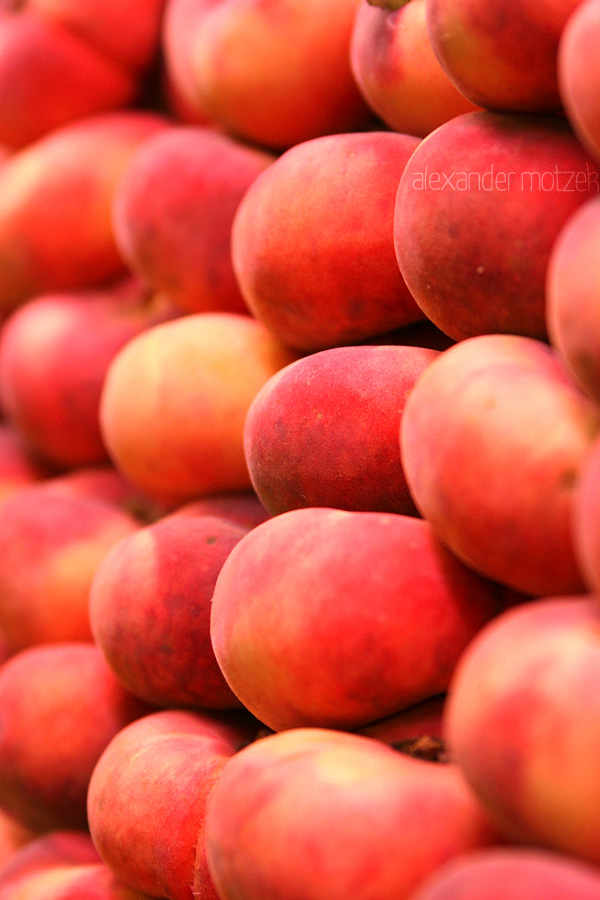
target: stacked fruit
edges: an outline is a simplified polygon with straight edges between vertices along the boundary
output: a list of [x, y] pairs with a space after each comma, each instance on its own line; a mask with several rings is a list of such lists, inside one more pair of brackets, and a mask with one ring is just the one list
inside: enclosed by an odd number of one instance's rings
[[25, 0], [0, 4], [0, 715], [0, 900], [467, 900], [600, 900], [600, 698], [595, 683], [600, 651], [600, 0], [545, 0], [507, 5], [494, 0], [217, 0]]

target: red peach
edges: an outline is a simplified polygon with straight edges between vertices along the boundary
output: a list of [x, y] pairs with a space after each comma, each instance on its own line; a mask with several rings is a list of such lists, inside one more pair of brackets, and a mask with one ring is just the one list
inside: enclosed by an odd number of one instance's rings
[[412, 759], [371, 738], [323, 729], [297, 729], [257, 740], [227, 761], [209, 799], [203, 843], [199, 843], [200, 854], [206, 848], [209, 869], [221, 900], [263, 900], [267, 897], [312, 900], [408, 900], [415, 888], [443, 863], [466, 852], [496, 842], [496, 835], [455, 766]]
[[[162, 101], [176, 122], [185, 125], [213, 127], [208, 116], [199, 110], [184, 94], [177, 81], [170, 65], [169, 69], [164, 69], [161, 73], [161, 80], [160, 89], [162, 93]], [[176, 52], [180, 52], [179, 46]]]
[[168, 0], [165, 8], [162, 32], [162, 50], [164, 62], [164, 78], [166, 98], [170, 108], [178, 120], [186, 123], [205, 125], [209, 123], [210, 117], [197, 91], [193, 65], [193, 45], [199, 23], [211, 0]]
[[207, 494], [251, 489], [251, 485], [243, 450], [243, 427], [248, 408], [260, 388], [278, 370], [298, 357], [285, 347], [259, 322], [241, 314], [227, 313], [198, 313], [151, 328], [139, 335], [120, 351], [110, 366], [104, 385], [100, 408], [101, 431], [112, 460], [118, 469], [138, 487], [152, 497], [167, 503], [182, 503]]
[[88, 607], [90, 584], [98, 565], [113, 544], [139, 527], [135, 520], [114, 506], [92, 497], [56, 490], [42, 482], [38, 485], [23, 488], [6, 498], [1, 504], [0, 527], [0, 627], [11, 653], [35, 644], [68, 641], [92, 641]]
[[308, 351], [348, 344], [353, 344], [424, 318], [398, 272], [392, 237], [395, 197], [400, 176], [419, 142], [416, 137], [378, 131], [365, 133], [338, 134], [307, 141], [290, 149], [258, 176], [245, 195], [237, 211], [232, 232], [233, 263], [242, 293], [252, 313], [285, 343]]
[[59, 468], [88, 465], [108, 459], [100, 433], [99, 412], [100, 397], [107, 369], [119, 350], [133, 337], [148, 327], [175, 316], [174, 309], [160, 298], [150, 296], [140, 283], [128, 282], [101, 290], [40, 296], [25, 303], [9, 317], [2, 330], [0, 341], [0, 401], [7, 417], [16, 427], [32, 453], [49, 464]]
[[6, 887], [17, 883], [33, 874], [48, 868], [66, 865], [76, 865], [97, 864], [101, 860], [87, 831], [59, 829], [40, 835], [32, 834], [32, 838], [18, 850], [0, 870], [0, 896], [3, 900]]
[[35, 833], [23, 825], [7, 812], [3, 809], [0, 809], [0, 891], [2, 884], [4, 871], [9, 862], [13, 860], [20, 850], [35, 838]]
[[600, 189], [600, 168], [580, 145], [565, 120], [559, 117], [475, 112], [459, 116], [442, 125], [419, 145], [406, 165], [398, 187], [394, 224], [394, 239], [399, 267], [413, 296], [425, 316], [456, 341], [476, 334], [506, 332], [546, 339], [545, 298], [545, 277], [551, 250], [558, 233], [570, 216]]
[[10, 156], [0, 167], [0, 309], [5, 313], [38, 294], [91, 287], [123, 274], [125, 268], [116, 248], [111, 222], [111, 208], [115, 187], [132, 153], [140, 143], [165, 126], [165, 121], [155, 113], [137, 111], [113, 112], [84, 119], [58, 129]]
[[412, 896], [410, 900], [531, 900], [535, 898], [551, 900], [600, 900], [600, 876], [596, 867], [586, 865], [570, 857], [528, 848], [512, 847], [476, 850], [443, 865], [431, 875]]
[[596, 0], [585, 0], [578, 3], [565, 25], [560, 38], [558, 52], [558, 73], [560, 92], [567, 116], [579, 138], [593, 156], [600, 161], [600, 66], [597, 49], [600, 38], [600, 2]]
[[350, 49], [351, 68], [360, 90], [370, 108], [395, 131], [424, 137], [440, 125], [457, 115], [472, 111], [477, 107], [461, 94], [442, 68], [431, 47], [426, 24], [426, 0], [414, 0], [400, 5], [394, 0], [388, 0], [375, 4], [367, 0], [361, 0], [355, 17]]
[[538, 599], [505, 612], [477, 634], [461, 658], [450, 685], [444, 713], [444, 735], [452, 756], [504, 839], [547, 848], [596, 864], [600, 863], [600, 772], [597, 749], [600, 738], [600, 704], [596, 687], [600, 673], [600, 621], [596, 601], [586, 596]]
[[38, 15], [27, 2], [4, 3], [0, 15], [0, 141], [14, 149], [23, 148], [57, 128], [94, 114], [125, 106], [135, 99], [138, 86], [134, 73], [87, 44], [60, 22]]
[[246, 418], [244, 433], [245, 454], [254, 489], [268, 510], [274, 515], [296, 508], [320, 506], [351, 510], [376, 511], [416, 515], [416, 509], [407, 487], [401, 463], [398, 436], [404, 403], [419, 376], [439, 354], [433, 350], [400, 346], [353, 346], [324, 350], [292, 363], [270, 379], [253, 400]]
[[91, 644], [73, 644], [29, 648], [11, 658], [0, 669], [0, 804], [21, 823], [35, 831], [47, 831], [59, 828], [86, 828], [86, 795], [93, 768], [107, 744], [124, 726], [147, 711], [147, 707], [127, 692], [112, 673], [98, 648]]
[[557, 57], [560, 35], [570, 15], [581, 0], [541, 0], [534, 4], [521, 0], [513, 4], [508, 16], [503, 0], [429, 0], [427, 7], [427, 24], [432, 47], [441, 64], [461, 92], [478, 105], [497, 110], [524, 112], [553, 112], [561, 109], [557, 75]]
[[20, 879], [17, 884], [10, 884], [5, 887], [0, 883], [0, 895], [3, 900], [83, 900], [152, 900], [146, 895], [132, 889], [115, 878], [107, 866], [100, 864], [67, 864], [50, 866]]
[[273, 157], [205, 128], [171, 128], [151, 138], [134, 154], [116, 191], [113, 209], [114, 229], [119, 250], [131, 269], [139, 274], [153, 290], [168, 298], [181, 309], [191, 313], [216, 310], [249, 313], [236, 282], [231, 261], [230, 236], [234, 215], [245, 192], [256, 177], [273, 161]]
[[212, 602], [211, 633], [214, 651], [227, 682], [246, 707], [273, 731], [311, 725], [338, 728], [357, 728], [444, 691], [458, 657], [474, 633], [498, 611], [495, 587], [464, 567], [432, 537], [429, 524], [419, 519], [398, 515], [311, 508], [290, 511], [274, 517], [247, 533], [230, 553], [217, 578]]
[[90, 590], [90, 619], [94, 637], [116, 676], [132, 693], [157, 706], [225, 709], [239, 706], [240, 702], [227, 685], [215, 659], [210, 640], [210, 607], [216, 578], [227, 556], [246, 532], [246, 528], [209, 516], [169, 516], [119, 541], [106, 555], [96, 571]]
[[134, 889], [171, 900], [217, 900], [204, 863], [196, 873], [197, 883], [192, 893], [196, 863], [196, 846], [203, 832], [207, 799], [228, 758], [255, 736], [255, 726], [244, 719], [210, 717], [191, 712], [169, 710], [152, 714], [126, 727], [112, 740], [102, 755], [93, 773], [88, 794], [88, 815], [92, 837], [103, 859], [117, 877]]
[[23, 147], [54, 129], [92, 114], [128, 105], [135, 100], [141, 103], [148, 68], [157, 60], [163, 0], [133, 0], [123, 5], [108, 0], [4, 0], [0, 14], [0, 136], [13, 147]]
[[572, 539], [573, 496], [580, 468], [600, 426], [600, 409], [574, 385], [553, 350], [539, 340], [513, 335], [484, 335], [461, 341], [441, 354], [425, 371], [408, 398], [401, 422], [401, 450], [406, 479], [418, 509], [431, 525], [434, 534], [469, 567], [524, 594], [578, 593], [583, 587]]

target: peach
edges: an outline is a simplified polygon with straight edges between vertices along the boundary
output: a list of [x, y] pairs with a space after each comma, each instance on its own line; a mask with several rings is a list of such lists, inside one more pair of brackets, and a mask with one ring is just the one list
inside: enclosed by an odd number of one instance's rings
[[274, 731], [303, 726], [358, 728], [444, 691], [458, 657], [470, 639], [499, 609], [494, 587], [465, 568], [433, 538], [428, 523], [402, 515], [309, 508], [283, 513], [249, 531], [229, 554], [218, 576], [212, 601], [211, 634], [216, 658], [232, 690], [255, 716]]
[[560, 35], [570, 15], [581, 0], [539, 0], [535, 5], [522, 0], [512, 6], [510, 16], [506, 16], [506, 8], [502, 0], [429, 0], [427, 7], [427, 22], [431, 44], [441, 64], [461, 92], [478, 105], [495, 110], [544, 113], [560, 110], [561, 102], [558, 85], [557, 58]]
[[18, 430], [33, 455], [58, 468], [81, 466], [105, 461], [108, 457], [100, 434], [99, 417], [100, 397], [107, 369], [119, 350], [133, 337], [148, 327], [175, 316], [175, 310], [160, 298], [149, 295], [139, 282], [128, 282], [101, 290], [43, 295], [26, 302], [9, 317], [0, 334], [0, 402], [7, 417]]
[[221, 310], [248, 314], [248, 310], [236, 282], [231, 261], [230, 236], [234, 215], [245, 192], [254, 180], [272, 161], [273, 157], [206, 128], [177, 127], [158, 134], [146, 141], [133, 156], [115, 194], [113, 210], [114, 229], [119, 250], [131, 269], [139, 274], [152, 289], [169, 298], [177, 306], [190, 313]]
[[121, 65], [137, 70], [147, 69], [155, 60], [159, 47], [160, 31], [165, 0], [131, 0], [126, 4], [118, 4], [110, 0], [14, 0], [22, 8], [26, 6], [41, 16], [61, 23], [73, 33], [107, 57], [113, 59]]
[[370, 108], [389, 126], [395, 131], [424, 137], [440, 125], [457, 115], [472, 111], [477, 107], [461, 94], [443, 70], [432, 49], [426, 25], [426, 0], [416, 0], [398, 5], [397, 0], [380, 0], [376, 4], [368, 0], [361, 0], [355, 17], [350, 49], [351, 68], [359, 89]]
[[88, 792], [88, 816], [92, 838], [105, 863], [118, 878], [133, 889], [170, 900], [217, 900], [205, 866], [201, 864], [197, 877], [198, 885], [192, 893], [196, 862], [196, 845], [203, 831], [207, 799], [228, 758], [255, 737], [255, 724], [243, 718], [227, 718], [177, 710], [166, 710], [149, 715], [126, 727], [111, 741], [95, 767]]
[[68, 643], [29, 648], [15, 655], [0, 668], [0, 805], [27, 827], [37, 831], [48, 831], [59, 828], [86, 828], [86, 795], [93, 768], [107, 744], [120, 729], [146, 712], [147, 707], [127, 692], [112, 673], [98, 648], [91, 644]]
[[600, 875], [596, 868], [571, 858], [533, 848], [499, 848], [473, 850], [461, 857], [445, 863], [428, 878], [411, 897], [411, 900], [531, 900], [536, 897], [552, 900], [600, 900]]
[[596, 159], [600, 160], [600, 66], [597, 52], [597, 48], [600, 37], [600, 3], [596, 0], [587, 0], [579, 3], [565, 25], [560, 38], [558, 52], [558, 77], [560, 92], [567, 116], [578, 137]]
[[2, 502], [0, 520], [0, 628], [10, 651], [14, 652], [35, 644], [92, 640], [88, 610], [89, 589], [94, 573], [104, 556], [113, 544], [140, 527], [134, 519], [114, 506], [92, 497], [56, 490], [42, 483], [16, 491]]
[[327, 349], [296, 361], [272, 377], [253, 400], [246, 418], [244, 437], [246, 459], [255, 490], [267, 509], [274, 515], [296, 508], [320, 506], [351, 510], [376, 511], [415, 515], [416, 511], [405, 480], [400, 458], [398, 435], [405, 400], [421, 373], [439, 355], [435, 350], [398, 346], [357, 346]]
[[232, 236], [233, 265], [244, 297], [252, 313], [286, 344], [306, 350], [323, 349], [344, 344], [352, 344], [424, 318], [404, 283], [395, 260], [392, 232], [396, 191], [401, 174], [419, 142], [416, 137], [378, 131], [366, 133], [339, 134], [310, 140], [291, 148], [261, 174], [249, 188], [235, 215]]
[[215, 580], [226, 558], [246, 531], [243, 527], [209, 516], [188, 517], [171, 515], [119, 541], [106, 555], [96, 571], [90, 590], [90, 618], [94, 638], [117, 677], [132, 693], [157, 706], [204, 708], [230, 708], [241, 705], [226, 683], [215, 659], [210, 640], [210, 609]]
[[372, 900], [408, 900], [413, 890], [444, 862], [476, 848], [496, 843], [496, 835], [455, 766], [412, 759], [371, 738], [323, 729], [296, 729], [257, 740], [227, 761], [209, 799], [204, 836], [208, 867], [221, 900], [262, 900], [266, 898], [301, 897], [305, 900]]
[[0, 141], [10, 147], [20, 149], [57, 128], [90, 115], [125, 106], [135, 100], [138, 84], [133, 73], [84, 42], [61, 23], [38, 14], [30, 8], [32, 3], [10, 0], [4, 3], [0, 15]]
[[436, 326], [456, 340], [484, 333], [508, 332], [546, 339], [545, 274], [552, 246], [563, 224], [587, 199], [599, 192], [600, 180], [598, 165], [581, 147], [565, 121], [559, 117], [504, 114], [479, 111], [454, 118], [434, 131], [413, 153], [401, 177], [396, 200], [394, 238], [399, 267], [418, 306]]
[[137, 110], [108, 113], [84, 119], [58, 129], [10, 156], [0, 167], [0, 311], [7, 312], [36, 295], [55, 291], [84, 289], [120, 276], [126, 271], [118, 252], [112, 231], [111, 208], [115, 188], [133, 151], [140, 143], [165, 126], [165, 120], [156, 114]]
[[258, 391], [275, 372], [298, 357], [283, 345], [261, 323], [241, 314], [227, 313], [199, 313], [150, 328], [129, 342], [113, 360], [105, 380], [100, 407], [101, 431], [113, 463], [133, 483], [152, 497], [165, 502], [182, 503], [210, 493], [250, 490], [251, 484], [243, 452], [243, 427], [247, 410]]
[[31, 454], [26, 446], [20, 433], [12, 424], [2, 420], [0, 424], [0, 500], [22, 487], [39, 481], [49, 472]]
[[546, 311], [547, 327], [550, 339], [581, 389], [596, 401], [600, 403], [600, 262], [598, 250], [600, 246], [600, 197], [588, 201], [569, 218], [559, 233], [551, 251], [546, 274]]
[[551, 849], [596, 864], [600, 863], [600, 778], [597, 749], [600, 738], [600, 712], [596, 686], [600, 671], [600, 620], [595, 600], [583, 595], [539, 599], [505, 612], [476, 636], [463, 654], [452, 679], [444, 713], [444, 732], [450, 753], [504, 839]]
[[160, 24], [164, 0], [134, 0], [126, 4], [116, 4], [108, 0], [4, 0], [0, 17], [0, 139], [13, 147], [22, 147], [43, 136], [53, 129], [86, 116], [141, 101], [147, 72], [158, 56]]
[[185, 0], [174, 1], [167, 17], [169, 61], [181, 54], [182, 85], [199, 109], [228, 131], [252, 143], [280, 150], [317, 136], [364, 127], [371, 119], [352, 77], [349, 60], [349, 46], [353, 19], [359, 0], [281, 0], [274, 6], [259, 0]]
[[465, 340], [448, 349], [425, 370], [406, 402], [401, 424], [401, 452], [406, 479], [417, 507], [431, 525], [434, 534], [468, 567], [519, 592], [532, 595], [577, 593], [584, 590], [571, 535], [573, 497], [580, 468], [600, 426], [600, 409], [572, 383], [553, 350], [540, 340], [515, 335], [483, 335]]

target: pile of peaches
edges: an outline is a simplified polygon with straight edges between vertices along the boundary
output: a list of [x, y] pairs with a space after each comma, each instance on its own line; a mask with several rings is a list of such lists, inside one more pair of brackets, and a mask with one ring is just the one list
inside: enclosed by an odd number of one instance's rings
[[5, 0], [0, 8], [0, 900], [600, 900], [600, 0]]

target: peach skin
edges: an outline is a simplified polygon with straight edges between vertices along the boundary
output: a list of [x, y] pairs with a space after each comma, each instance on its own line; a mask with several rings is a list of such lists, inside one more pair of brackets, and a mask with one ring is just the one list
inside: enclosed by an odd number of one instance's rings
[[151, 714], [126, 727], [110, 742], [94, 769], [88, 793], [88, 815], [91, 834], [99, 853], [116, 877], [135, 890], [171, 900], [216, 900], [216, 895], [204, 863], [197, 865], [196, 846], [203, 831], [207, 799], [228, 758], [255, 737], [257, 725], [244, 716], [223, 718], [178, 710], [167, 710]]
[[273, 515], [296, 508], [316, 506], [417, 515], [416, 510], [408, 489], [401, 464], [398, 435], [403, 408], [408, 395], [421, 374], [438, 355], [437, 351], [420, 348], [382, 345], [332, 348], [312, 354], [286, 367], [268, 381], [252, 402], [246, 418], [244, 433], [245, 454], [255, 491]]

